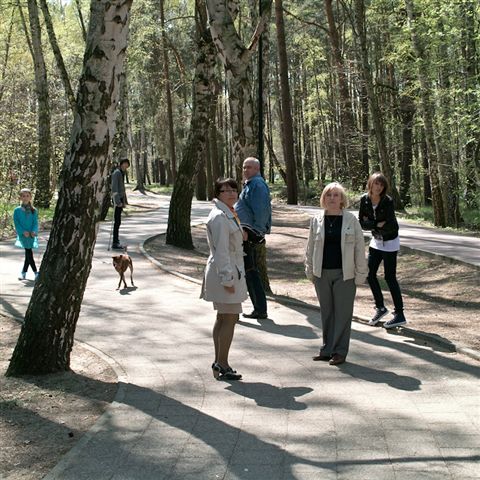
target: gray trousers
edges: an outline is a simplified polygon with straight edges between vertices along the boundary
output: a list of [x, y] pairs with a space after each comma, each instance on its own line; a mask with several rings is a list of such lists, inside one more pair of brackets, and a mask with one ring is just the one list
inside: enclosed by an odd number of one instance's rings
[[356, 290], [354, 279], [343, 281], [343, 274], [341, 269], [323, 269], [321, 278], [314, 277], [314, 283], [317, 296], [320, 304], [323, 335], [323, 345], [320, 350], [321, 355], [329, 355], [338, 354], [346, 357], [348, 352], [351, 330], [351, 325], [353, 313], [353, 307]]

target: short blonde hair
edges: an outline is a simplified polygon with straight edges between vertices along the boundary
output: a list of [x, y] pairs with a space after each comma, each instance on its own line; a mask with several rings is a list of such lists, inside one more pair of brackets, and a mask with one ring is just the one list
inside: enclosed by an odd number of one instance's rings
[[348, 207], [348, 199], [344, 187], [340, 183], [336, 182], [332, 182], [327, 184], [323, 190], [320, 199], [320, 205], [322, 208], [326, 208], [325, 200], [325, 196], [333, 190], [338, 190], [341, 195], [341, 208], [343, 209]]

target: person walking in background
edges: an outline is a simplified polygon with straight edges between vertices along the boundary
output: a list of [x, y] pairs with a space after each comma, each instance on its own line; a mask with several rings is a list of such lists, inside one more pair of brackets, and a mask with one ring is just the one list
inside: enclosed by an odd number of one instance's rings
[[128, 203], [127, 200], [125, 188], [125, 178], [126, 172], [130, 165], [129, 159], [122, 159], [118, 166], [112, 174], [111, 179], [111, 185], [112, 197], [114, 208], [114, 215], [113, 238], [112, 249], [122, 249], [125, 247], [119, 243], [119, 231], [121, 223], [121, 217], [123, 209]]
[[38, 248], [38, 213], [32, 204], [32, 195], [30, 190], [26, 188], [20, 191], [20, 195], [21, 205], [15, 208], [13, 215], [14, 224], [17, 235], [15, 246], [25, 249], [25, 258], [23, 267], [18, 280], [25, 280], [28, 267], [30, 266], [35, 276], [35, 281], [38, 277], [39, 273], [36, 266], [32, 250]]
[[238, 198], [238, 187], [235, 180], [228, 178], [215, 181], [214, 205], [207, 220], [207, 237], [210, 253], [207, 263], [202, 287], [201, 298], [213, 302], [214, 308], [217, 312], [216, 320], [213, 330], [213, 337], [215, 352], [215, 359], [212, 365], [213, 376], [218, 379], [239, 380], [242, 376], [230, 367], [228, 358], [235, 327], [242, 309], [241, 303], [248, 298], [243, 257], [243, 232], [238, 218], [233, 207]]
[[372, 236], [369, 247], [368, 262], [368, 282], [372, 291], [375, 303], [375, 313], [368, 325], [375, 326], [388, 312], [384, 304], [384, 297], [377, 276], [377, 272], [381, 262], [383, 261], [384, 267], [385, 280], [389, 288], [395, 308], [393, 318], [383, 324], [384, 328], [394, 328], [407, 323], [403, 309], [403, 300], [399, 284], [396, 277], [397, 255], [400, 248], [400, 242], [398, 233], [399, 228], [395, 213], [393, 201], [387, 194], [389, 187], [388, 181], [382, 173], [376, 172], [369, 177], [367, 184], [367, 192], [361, 198], [359, 214], [359, 220], [363, 229], [372, 231]]
[[348, 205], [344, 188], [337, 181], [326, 185], [321, 195], [320, 204], [325, 214], [314, 217], [311, 222], [305, 257], [305, 274], [314, 284], [321, 310], [323, 343], [317, 356], [312, 357], [314, 361], [329, 361], [330, 365], [338, 365], [344, 363], [348, 354], [356, 286], [364, 283], [367, 275], [367, 265], [365, 255], [365, 246], [362, 229], [356, 217], [345, 209]]
[[253, 157], [248, 157], [243, 164], [243, 172], [244, 182], [243, 189], [235, 206], [235, 210], [240, 220], [244, 233], [244, 249], [245, 255], [244, 259], [248, 292], [253, 305], [253, 311], [249, 314], [243, 314], [245, 318], [262, 319], [268, 318], [266, 297], [265, 292], [258, 268], [257, 249], [258, 245], [265, 242], [265, 235], [271, 232], [271, 205], [270, 192], [267, 184], [260, 173], [260, 161]]

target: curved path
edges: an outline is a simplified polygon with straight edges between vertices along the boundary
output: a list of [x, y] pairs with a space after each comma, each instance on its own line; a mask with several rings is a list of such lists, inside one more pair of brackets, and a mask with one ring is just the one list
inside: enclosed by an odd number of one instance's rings
[[[209, 338], [214, 316], [211, 305], [199, 299], [199, 286], [160, 271], [139, 254], [133, 246], [153, 234], [164, 231], [168, 201], [157, 211], [128, 217], [122, 225], [121, 238], [130, 244], [129, 252], [134, 259], [136, 289], [115, 290], [118, 278], [111, 265], [111, 253], [107, 251], [108, 225], [102, 225], [75, 337], [102, 352], [116, 363], [122, 382], [118, 397], [89, 433], [83, 437], [46, 478], [67, 480], [134, 479], [144, 480], [285, 479], [469, 479], [480, 478], [480, 363], [463, 355], [432, 350], [382, 330], [354, 323], [348, 363], [338, 367], [310, 360], [320, 345], [319, 315], [313, 311], [271, 303], [269, 319], [260, 323], [241, 321], [236, 331], [230, 360], [244, 374], [244, 381], [230, 383], [213, 380], [210, 369], [213, 347]], [[23, 315], [33, 285], [16, 281], [20, 252], [4, 242], [1, 246], [1, 299], [3, 311]], [[205, 203], [195, 207], [193, 217], [199, 220], [211, 207]]]

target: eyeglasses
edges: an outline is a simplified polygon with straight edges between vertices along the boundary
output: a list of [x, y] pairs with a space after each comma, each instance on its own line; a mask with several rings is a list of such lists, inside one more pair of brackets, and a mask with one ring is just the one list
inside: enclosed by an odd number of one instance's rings
[[237, 189], [226, 189], [224, 190], [220, 190], [220, 193], [237, 193]]

